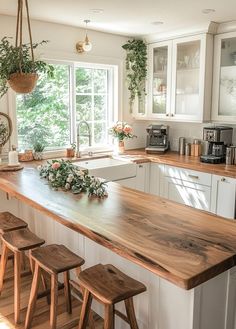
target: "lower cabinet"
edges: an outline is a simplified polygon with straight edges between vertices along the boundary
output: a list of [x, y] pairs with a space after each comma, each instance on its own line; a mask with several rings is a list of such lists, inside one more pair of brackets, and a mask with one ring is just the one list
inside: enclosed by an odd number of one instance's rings
[[216, 175], [212, 175], [212, 190], [211, 211], [216, 214], [230, 219], [235, 219], [235, 210], [236, 190], [236, 179], [228, 177], [220, 176]]
[[164, 197], [170, 200], [199, 209], [203, 210], [210, 211], [211, 207], [211, 175], [209, 174], [199, 172], [186, 169], [178, 168], [169, 166], [165, 166], [164, 175], [161, 176], [160, 187], [160, 196]]

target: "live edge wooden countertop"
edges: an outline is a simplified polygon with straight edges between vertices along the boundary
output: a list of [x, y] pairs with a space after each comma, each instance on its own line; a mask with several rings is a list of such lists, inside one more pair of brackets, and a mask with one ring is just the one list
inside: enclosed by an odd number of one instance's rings
[[166, 153], [162, 154], [147, 154], [144, 149], [136, 149], [134, 150], [129, 150], [125, 152], [126, 155], [131, 156], [135, 159], [134, 162], [138, 163], [151, 162], [179, 167], [187, 169], [195, 170], [212, 174], [229, 177], [236, 178], [236, 165], [216, 164], [212, 164], [204, 163], [200, 162], [200, 157], [180, 155], [176, 152], [167, 151]]
[[89, 198], [87, 194], [74, 195], [70, 192], [54, 191], [49, 187], [44, 179], [40, 179], [35, 163], [25, 165], [24, 170], [16, 172], [0, 173], [0, 189], [6, 192], [73, 230], [78, 232], [129, 260], [147, 269], [161, 277], [185, 289], [190, 289], [233, 267], [236, 263], [236, 222], [227, 220], [208, 213], [175, 203], [162, 198], [126, 188], [114, 183], [108, 183], [108, 197], [103, 199]]

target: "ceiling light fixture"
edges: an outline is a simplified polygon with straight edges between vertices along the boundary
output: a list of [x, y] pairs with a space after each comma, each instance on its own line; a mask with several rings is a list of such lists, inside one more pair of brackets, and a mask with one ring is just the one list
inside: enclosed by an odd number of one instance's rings
[[215, 9], [207, 8], [205, 9], [203, 9], [202, 12], [204, 14], [209, 14], [215, 12]]
[[93, 8], [95, 9], [91, 9], [90, 12], [94, 14], [101, 14], [105, 11], [103, 9], [99, 8]]
[[161, 25], [165, 23], [161, 21], [155, 21], [150, 24], [154, 25], [158, 26], [156, 25]]
[[88, 20], [84, 20], [84, 21], [86, 24], [86, 34], [85, 39], [83, 43], [83, 48], [85, 52], [87, 52], [91, 51], [92, 47], [92, 44], [89, 40], [88, 35], [87, 24], [90, 23], [90, 20], [86, 19]]
[[91, 51], [92, 47], [92, 43], [89, 41], [88, 34], [87, 24], [90, 23], [90, 20], [87, 19], [83, 21], [86, 23], [86, 30], [85, 37], [84, 41], [80, 41], [76, 43], [76, 49], [78, 53], [88, 52]]

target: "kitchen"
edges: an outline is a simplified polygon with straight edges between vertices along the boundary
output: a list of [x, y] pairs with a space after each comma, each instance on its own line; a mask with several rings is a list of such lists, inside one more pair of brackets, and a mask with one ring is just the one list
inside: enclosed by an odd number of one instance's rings
[[[23, 264], [30, 273], [20, 273], [19, 250], [14, 249], [20, 229], [2, 234], [2, 249], [0, 283], [2, 291], [0, 299], [0, 328], [39, 328], [76, 327], [85, 328], [86, 324], [79, 323], [79, 317], [95, 322], [96, 329], [103, 326], [103, 318], [109, 315], [112, 309], [97, 294], [92, 304], [93, 318], [86, 307], [86, 295], [81, 296], [79, 283], [85, 284], [82, 278], [87, 269], [98, 269], [97, 264], [111, 264], [124, 273], [139, 286], [139, 293], [132, 293], [128, 299], [120, 298], [116, 309], [115, 328], [184, 329], [234, 329], [236, 304], [235, 265], [235, 218], [236, 182], [234, 158], [235, 132], [235, 74], [236, 32], [234, 3], [229, 1], [229, 5], [214, 3], [185, 4], [187, 9], [185, 15], [177, 4], [170, 11], [167, 4], [157, 4], [157, 14], [152, 11], [153, 3], [137, 8], [145, 16], [137, 22], [137, 13], [133, 13], [132, 4], [123, 4], [119, 10], [106, 3], [60, 5], [43, 1], [40, 6], [33, 0], [29, 3], [31, 28], [27, 29], [27, 20], [23, 20], [23, 42], [29, 42], [28, 32], [32, 31], [33, 41], [50, 40], [35, 50], [36, 64], [39, 57], [53, 67], [54, 77], [50, 78], [44, 71], [39, 79], [35, 91], [27, 94], [15, 93], [11, 85], [7, 84], [8, 91], [0, 99], [1, 120], [7, 121], [9, 134], [1, 148], [0, 183], [0, 211], [10, 213], [26, 223], [27, 236], [36, 239], [38, 246], [46, 242], [45, 246], [28, 249]], [[61, 291], [61, 277], [39, 293], [43, 298], [35, 301], [37, 281], [40, 265], [37, 254], [54, 244], [63, 245], [75, 255], [85, 261], [81, 274], [71, 270], [69, 284], [64, 283], [64, 296]], [[146, 66], [142, 72], [145, 77], [145, 85], [141, 84], [141, 97], [133, 96], [127, 80], [127, 53], [138, 50], [136, 54], [142, 53]], [[15, 39], [17, 3], [4, 1], [0, 6], [0, 37], [10, 36]], [[67, 314], [69, 302], [70, 285], [73, 293], [73, 312]], [[120, 24], [115, 15], [113, 24], [109, 18], [115, 14], [126, 17], [126, 24]], [[68, 174], [67, 187], [61, 189], [61, 176]], [[113, 328], [114, 314], [110, 320], [105, 320], [104, 328]], [[15, 258], [14, 262], [8, 262], [7, 249], [12, 250]], [[101, 275], [99, 281], [93, 280], [85, 287], [103, 283]], [[8, 273], [4, 276], [4, 258], [8, 265]], [[37, 263], [29, 271], [29, 259]], [[106, 185], [92, 176], [110, 181]], [[51, 262], [61, 255], [54, 251]], [[51, 305], [47, 304], [48, 289], [51, 296]], [[132, 295], [137, 322], [132, 312]], [[60, 256], [60, 266], [68, 258]], [[53, 159], [53, 163], [46, 164], [45, 159]], [[11, 277], [15, 268], [15, 280]], [[47, 278], [53, 274], [49, 270]]]

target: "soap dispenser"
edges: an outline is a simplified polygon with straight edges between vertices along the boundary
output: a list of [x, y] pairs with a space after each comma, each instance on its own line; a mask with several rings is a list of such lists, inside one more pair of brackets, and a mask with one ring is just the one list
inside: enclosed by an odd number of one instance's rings
[[8, 165], [11, 166], [15, 166], [19, 165], [18, 156], [18, 151], [17, 153], [16, 148], [13, 144], [12, 149], [13, 150], [9, 151], [8, 158], [9, 162]]

